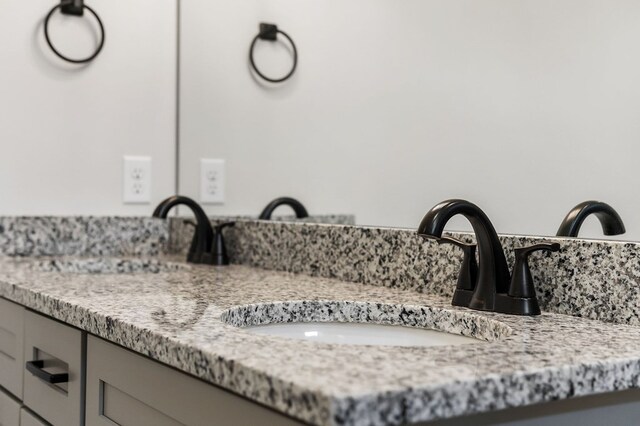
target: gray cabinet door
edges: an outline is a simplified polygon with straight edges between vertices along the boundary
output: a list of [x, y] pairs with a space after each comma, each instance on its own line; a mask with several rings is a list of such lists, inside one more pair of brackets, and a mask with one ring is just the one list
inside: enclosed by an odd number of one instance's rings
[[25, 315], [25, 361], [41, 361], [43, 374], [68, 374], [68, 381], [52, 384], [28, 371], [24, 371], [24, 405], [55, 426], [78, 426], [83, 424], [84, 418], [82, 411], [84, 394], [83, 335], [81, 331], [43, 316], [27, 311]]
[[25, 309], [21, 306], [0, 298], [0, 385], [6, 389], [19, 399], [22, 399], [23, 391], [23, 366], [24, 362], [23, 353], [24, 320]]
[[191, 426], [218, 425], [301, 425], [302, 423], [231, 393], [93, 336], [89, 336], [87, 347], [87, 380], [86, 425], [91, 426], [164, 426], [187, 425]]
[[20, 426], [47, 426], [47, 424], [42, 421], [37, 417], [27, 410], [22, 408], [20, 415]]
[[20, 426], [20, 410], [21, 406], [20, 402], [12, 398], [12, 397], [0, 390], [0, 426]]

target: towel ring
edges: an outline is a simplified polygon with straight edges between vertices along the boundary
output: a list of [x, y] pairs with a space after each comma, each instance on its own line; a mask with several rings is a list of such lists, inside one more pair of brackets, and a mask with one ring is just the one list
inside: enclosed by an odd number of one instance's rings
[[[289, 35], [278, 29], [276, 25], [272, 24], [260, 23], [260, 31], [254, 38], [250, 46], [249, 57], [251, 65], [256, 74], [265, 80], [274, 83], [282, 82], [290, 78], [296, 70], [297, 64], [297, 50], [295, 44]], [[279, 34], [283, 35], [290, 43], [293, 49], [293, 65], [288, 74], [281, 78], [276, 78], [276, 79], [265, 76], [256, 66], [253, 55], [255, 45], [258, 39], [270, 41], [276, 41], [278, 33]]]
[[[90, 62], [100, 53], [104, 45], [105, 39], [105, 32], [103, 24], [96, 12], [82, 1], [76, 3], [72, 0], [64, 0], [52, 8], [47, 15], [44, 22], [44, 34], [47, 43], [53, 52], [60, 58], [68, 62], [75, 63], [77, 64]], [[84, 9], [88, 10], [95, 18], [100, 28], [101, 37], [100, 38], [100, 42], [95, 52], [91, 55], [83, 59], [73, 59], [65, 56], [56, 49], [50, 39], [48, 27], [50, 19], [57, 9], [60, 9], [63, 14], [78, 16], [83, 16]]]

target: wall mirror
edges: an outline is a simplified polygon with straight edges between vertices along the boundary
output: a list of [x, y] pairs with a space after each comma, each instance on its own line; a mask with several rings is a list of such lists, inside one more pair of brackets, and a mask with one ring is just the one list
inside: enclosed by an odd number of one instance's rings
[[[415, 227], [428, 209], [445, 198], [467, 198], [484, 208], [501, 233], [554, 235], [565, 214], [579, 202], [590, 199], [603, 200], [615, 207], [626, 223], [627, 234], [615, 238], [640, 239], [637, 193], [636, 153], [640, 135], [640, 56], [636, 46], [640, 33], [640, 4], [631, 1], [447, 0], [375, 0], [271, 1], [253, 0], [238, 2], [191, 0], [181, 4], [181, 52], [180, 191], [197, 197], [200, 158], [226, 159], [226, 204], [208, 207], [210, 212], [256, 214], [269, 199], [286, 194], [301, 199], [313, 213], [355, 213], [357, 224]], [[274, 86], [257, 82], [248, 66], [248, 48], [260, 22], [274, 22], [296, 41], [299, 57], [298, 68], [290, 80]], [[292, 60], [285, 41], [256, 46], [256, 61], [273, 76], [285, 73]], [[603, 236], [594, 217], [586, 221], [580, 236]], [[464, 219], [450, 226], [468, 230]]]
[[[0, 38], [3, 42], [0, 87], [0, 136], [4, 150], [0, 160], [0, 215], [149, 215], [158, 201], [176, 192], [201, 200], [201, 160], [225, 160], [224, 204], [205, 204], [208, 214], [257, 216], [270, 200], [286, 195], [301, 200], [311, 215], [353, 214], [357, 224], [415, 228], [426, 211], [442, 199], [465, 198], [484, 208], [500, 233], [554, 235], [567, 212], [582, 200], [602, 200], [617, 209], [628, 231], [617, 239], [640, 240], [636, 173], [640, 134], [640, 55], [636, 45], [640, 35], [640, 4], [630, 0], [517, 0], [247, 0], [138, 0], [128, 3], [86, 0], [104, 23], [106, 42], [98, 57], [86, 64], [68, 64], [52, 53], [43, 37], [43, 21], [58, 0], [0, 1]], [[54, 45], [65, 55], [82, 58], [94, 51], [102, 33], [89, 13], [81, 18], [54, 13], [49, 28]], [[123, 156], [153, 157], [151, 195], [146, 203], [123, 202]], [[580, 236], [602, 238], [602, 230], [594, 217], [588, 218]], [[264, 76], [277, 79], [295, 70], [287, 80], [275, 84], [261, 78], [251, 66], [248, 51], [254, 39], [253, 62]], [[273, 24], [291, 38], [267, 31], [256, 41], [262, 24]], [[451, 222], [450, 229], [470, 229], [464, 218]]]

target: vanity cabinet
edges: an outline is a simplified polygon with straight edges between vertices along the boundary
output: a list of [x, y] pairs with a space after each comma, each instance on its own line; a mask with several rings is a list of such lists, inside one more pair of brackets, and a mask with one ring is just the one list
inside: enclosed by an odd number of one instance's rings
[[[66, 425], [73, 426], [82, 424], [83, 383], [82, 332], [43, 316], [28, 311], [22, 306], [0, 298], [0, 387], [0, 426], [42, 426], [46, 424], [24, 407], [27, 406], [54, 425]], [[47, 383], [24, 369], [27, 361], [34, 361], [41, 366], [43, 378], [55, 373], [66, 373], [70, 377], [63, 383]]]
[[21, 306], [0, 298], [0, 385], [12, 394], [18, 399], [22, 399], [23, 391], [23, 372], [24, 368], [23, 357], [24, 346], [23, 345], [25, 308]]
[[0, 298], [0, 426], [81, 426], [85, 425], [110, 426], [150, 426], [231, 424], [238, 425], [302, 425], [298, 421], [162, 364], [42, 315], [32, 312], [16, 304]]
[[303, 425], [297, 421], [224, 390], [137, 354], [95, 337], [89, 335], [87, 347], [87, 378], [86, 421], [87, 426], [111, 426], [115, 424], [123, 426], [161, 426], [190, 425], [194, 426], [215, 424], [226, 425]]
[[7, 393], [0, 390], [0, 426], [20, 426], [20, 414], [21, 406], [20, 402], [16, 400]]
[[22, 408], [20, 412], [20, 426], [49, 426], [25, 408]]
[[25, 315], [24, 344], [25, 367], [24, 378], [23, 403], [41, 417], [54, 425], [79, 426], [83, 423], [84, 377], [83, 343], [85, 336], [81, 331], [43, 316], [27, 311]]
[[[146, 357], [0, 298], [0, 426], [128, 426], [283, 425], [303, 425], [299, 421]], [[560, 424], [627, 426], [640, 417], [640, 388], [494, 411], [418, 424], [433, 426], [468, 426], [482, 424], [500, 424], [506, 426], [552, 426]], [[25, 368], [30, 361], [29, 371]]]

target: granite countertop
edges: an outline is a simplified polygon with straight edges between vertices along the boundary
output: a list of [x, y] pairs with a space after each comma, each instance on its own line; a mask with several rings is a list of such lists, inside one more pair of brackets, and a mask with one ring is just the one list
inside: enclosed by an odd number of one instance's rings
[[[44, 259], [0, 258], [0, 296], [16, 302], [312, 424], [325, 425], [401, 424], [456, 416], [640, 386], [640, 334], [638, 328], [549, 313], [536, 317], [520, 317], [480, 312], [450, 306], [449, 299], [413, 292], [239, 266], [218, 268], [188, 265], [172, 260], [117, 259], [108, 261], [107, 273], [80, 273], [91, 268], [99, 272], [98, 260], [66, 258]], [[478, 344], [434, 347], [396, 347], [319, 344], [253, 334], [237, 326], [281, 321], [329, 319], [431, 327], [478, 338]]]

